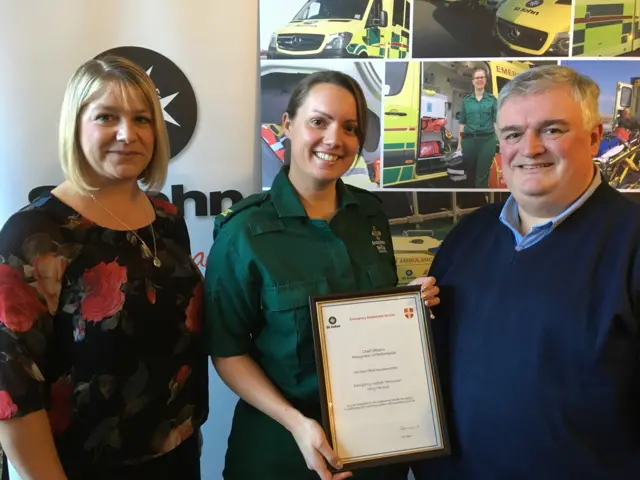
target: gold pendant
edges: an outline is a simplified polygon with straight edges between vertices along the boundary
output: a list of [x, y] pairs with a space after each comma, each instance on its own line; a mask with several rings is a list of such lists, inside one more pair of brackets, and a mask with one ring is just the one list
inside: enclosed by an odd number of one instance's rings
[[154, 266], [155, 266], [159, 268], [161, 266], [161, 262], [159, 258], [155, 257], [154, 258], [153, 262]]

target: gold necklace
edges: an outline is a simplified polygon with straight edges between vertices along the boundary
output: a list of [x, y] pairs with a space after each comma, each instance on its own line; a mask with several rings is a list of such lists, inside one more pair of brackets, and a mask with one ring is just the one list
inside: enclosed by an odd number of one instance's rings
[[137, 233], [121, 220], [117, 217], [108, 209], [100, 202], [97, 200], [93, 194], [89, 194], [93, 201], [94, 201], [111, 216], [117, 221], [134, 234], [137, 239], [141, 242], [145, 258], [148, 256], [153, 256], [153, 264], [154, 266], [159, 268], [161, 266], [161, 262], [157, 255], [156, 243], [155, 234], [153, 227], [153, 222], [149, 225], [151, 232], [153, 241], [154, 249], [153, 255], [152, 255], [150, 250], [146, 243]]

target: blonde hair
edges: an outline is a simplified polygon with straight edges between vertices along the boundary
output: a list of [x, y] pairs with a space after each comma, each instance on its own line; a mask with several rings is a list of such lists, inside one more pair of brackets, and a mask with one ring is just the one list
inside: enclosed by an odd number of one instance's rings
[[166, 181], [170, 152], [169, 140], [157, 91], [151, 79], [142, 68], [124, 57], [106, 56], [90, 60], [79, 67], [68, 82], [64, 96], [60, 116], [58, 146], [61, 167], [66, 179], [81, 191], [88, 192], [96, 189], [87, 182], [87, 170], [89, 166], [79, 143], [78, 120], [83, 110], [96, 94], [106, 88], [117, 88], [127, 102], [127, 87], [133, 87], [142, 94], [151, 110], [155, 141], [153, 154], [150, 162], [138, 179], [150, 190], [160, 190]]

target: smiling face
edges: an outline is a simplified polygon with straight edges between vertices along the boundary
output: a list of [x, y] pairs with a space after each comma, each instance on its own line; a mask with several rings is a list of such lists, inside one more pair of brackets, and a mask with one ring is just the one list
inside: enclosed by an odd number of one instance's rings
[[482, 70], [481, 69], [473, 72], [472, 78], [472, 82], [475, 89], [480, 90], [484, 89], [487, 81], [486, 73]]
[[153, 156], [155, 136], [152, 117], [152, 111], [141, 92], [132, 86], [119, 84], [107, 84], [95, 94], [93, 98], [82, 110], [79, 117], [79, 144], [90, 170], [90, 175], [95, 185], [125, 181], [136, 181], [149, 164]]
[[287, 113], [283, 117], [284, 132], [291, 142], [291, 165], [289, 175], [292, 182], [301, 182], [307, 185], [318, 187], [337, 181], [351, 167], [358, 152], [359, 143], [356, 132], [358, 127], [356, 102], [353, 95], [344, 88], [328, 83], [319, 83], [312, 87], [292, 119]]
[[509, 189], [520, 206], [542, 216], [554, 216], [564, 210], [584, 192], [592, 180], [594, 172], [593, 156], [597, 153], [602, 130], [600, 123], [588, 131], [583, 124], [582, 104], [573, 98], [569, 87], [557, 86], [542, 92], [529, 95], [515, 96], [505, 101], [498, 113], [498, 129], [504, 177]]

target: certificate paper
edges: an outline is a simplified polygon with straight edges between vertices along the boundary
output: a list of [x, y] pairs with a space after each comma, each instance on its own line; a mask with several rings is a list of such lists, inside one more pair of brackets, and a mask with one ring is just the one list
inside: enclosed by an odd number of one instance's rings
[[312, 299], [318, 368], [323, 399], [323, 421], [331, 444], [347, 469], [408, 460], [407, 456], [419, 458], [447, 454], [448, 445], [428, 325], [418, 286], [350, 296], [330, 296]]

